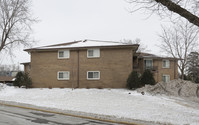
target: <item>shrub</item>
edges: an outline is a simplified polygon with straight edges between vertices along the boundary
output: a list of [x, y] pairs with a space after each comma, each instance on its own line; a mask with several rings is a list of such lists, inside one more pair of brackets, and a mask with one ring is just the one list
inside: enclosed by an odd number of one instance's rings
[[199, 77], [197, 77], [195, 81], [196, 84], [199, 84]]
[[191, 75], [185, 75], [184, 73], [184, 80], [192, 81], [191, 77], [189, 76]]
[[14, 86], [19, 86], [17, 87], [25, 86], [27, 88], [31, 88], [32, 86], [32, 81], [28, 74], [29, 73], [18, 72], [16, 76], [16, 78], [14, 82], [13, 83]]
[[49, 89], [52, 89], [52, 86], [48, 86]]
[[96, 87], [99, 89], [103, 89], [104, 88], [100, 86]]
[[28, 73], [25, 73], [24, 75], [24, 79], [23, 83], [26, 87], [27, 88], [31, 88], [32, 86], [32, 82], [31, 78], [30, 78]]
[[23, 84], [24, 79], [23, 78], [23, 74], [24, 76], [23, 72], [18, 72], [16, 76], [16, 78], [14, 82], [13, 83], [14, 87], [15, 86], [21, 87]]
[[132, 71], [127, 80], [127, 88], [130, 89], [135, 89], [141, 87], [140, 83], [140, 79], [137, 72], [136, 71]]
[[151, 85], [155, 85], [155, 81], [153, 75], [150, 70], [145, 70], [141, 77], [141, 84], [143, 85], [147, 84]]

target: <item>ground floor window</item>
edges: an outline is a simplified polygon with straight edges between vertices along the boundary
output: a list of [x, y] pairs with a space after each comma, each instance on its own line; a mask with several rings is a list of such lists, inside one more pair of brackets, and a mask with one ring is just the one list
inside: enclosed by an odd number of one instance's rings
[[57, 79], [60, 80], [69, 80], [70, 74], [70, 72], [68, 71], [58, 71], [57, 75]]
[[162, 77], [162, 81], [165, 82], [169, 82], [170, 80], [170, 75], [163, 75]]
[[92, 80], [96, 80], [100, 79], [100, 72], [98, 71], [87, 71], [87, 79]]

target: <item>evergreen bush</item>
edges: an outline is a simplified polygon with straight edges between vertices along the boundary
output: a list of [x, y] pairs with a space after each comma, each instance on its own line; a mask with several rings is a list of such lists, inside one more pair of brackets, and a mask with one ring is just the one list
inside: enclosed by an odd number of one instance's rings
[[127, 88], [130, 89], [135, 89], [141, 87], [140, 83], [140, 79], [137, 72], [136, 71], [132, 71], [127, 80]]
[[199, 77], [197, 77], [195, 81], [196, 84], [199, 84]]
[[14, 82], [13, 83], [14, 87], [15, 86], [21, 87], [23, 84], [24, 79], [23, 81], [23, 74], [24, 76], [23, 72], [18, 72], [16, 76], [16, 78]]
[[16, 76], [16, 78], [14, 82], [13, 83], [14, 86], [19, 86], [17, 87], [25, 86], [27, 88], [31, 88], [32, 86], [32, 81], [28, 74], [29, 73], [18, 72]]
[[26, 87], [27, 88], [31, 88], [32, 86], [32, 82], [31, 78], [30, 78], [28, 73], [25, 73], [24, 76], [24, 81], [23, 82], [25, 83], [23, 83]]
[[141, 84], [143, 85], [147, 84], [151, 85], [155, 85], [155, 80], [153, 76], [153, 75], [150, 70], [145, 70], [141, 77]]

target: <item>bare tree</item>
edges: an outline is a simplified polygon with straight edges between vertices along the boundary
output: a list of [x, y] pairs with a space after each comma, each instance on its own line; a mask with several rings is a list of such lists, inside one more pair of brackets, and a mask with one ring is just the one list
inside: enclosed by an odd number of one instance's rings
[[126, 44], [139, 44], [139, 46], [137, 52], [141, 52], [148, 51], [147, 49], [147, 45], [146, 47], [142, 42], [141, 44], [141, 40], [138, 38], [134, 39], [136, 40], [127, 39], [123, 39], [119, 41]]
[[0, 52], [2, 52], [2, 50], [10, 51], [12, 48], [20, 44], [22, 44], [25, 46], [30, 45], [35, 40], [31, 39], [31, 32], [32, 30], [31, 25], [37, 21], [36, 19], [32, 18], [32, 16], [30, 8], [31, 1], [29, 0], [0, 0]]
[[142, 9], [144, 9], [150, 12], [151, 14], [156, 13], [162, 17], [164, 17], [166, 14], [166, 17], [171, 17], [173, 12], [181, 16], [182, 17], [186, 18], [189, 22], [199, 27], [199, 11], [198, 13], [199, 7], [199, 0], [125, 0], [128, 2], [134, 4], [132, 13], [133, 12]]
[[161, 41], [161, 45], [159, 46], [163, 52], [165, 52], [171, 56], [175, 58], [176, 58], [180, 59], [178, 65], [179, 68], [181, 73], [182, 79], [184, 79], [184, 76], [185, 70], [187, 66], [187, 62], [188, 54], [192, 51], [196, 50], [199, 42], [198, 41], [198, 37], [199, 31], [198, 27], [192, 24], [187, 21], [181, 21], [180, 23], [174, 24], [170, 27], [167, 28], [163, 27], [162, 28], [162, 33], [163, 34], [159, 35]]

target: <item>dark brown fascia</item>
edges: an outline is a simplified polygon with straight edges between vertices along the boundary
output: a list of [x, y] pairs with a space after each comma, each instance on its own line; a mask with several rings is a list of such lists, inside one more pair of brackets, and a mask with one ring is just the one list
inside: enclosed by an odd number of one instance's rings
[[19, 63], [22, 65], [26, 65], [31, 63], [29, 62], [25, 62], [23, 63]]
[[138, 49], [139, 45], [140, 44], [135, 44], [131, 45], [124, 45], [110, 46], [96, 46], [86, 47], [82, 47], [68, 48], [58, 48], [44, 49], [37, 49], [40, 47], [36, 48], [26, 49], [24, 51], [30, 52], [45, 51], [56, 51], [62, 49], [78, 50], [82, 50], [92, 48], [103, 48], [101, 49], [105, 48], [106, 49], [111, 48], [109, 49], [114, 48], [132, 48], [133, 47], [136, 51]]
[[175, 60], [182, 60], [178, 58], [168, 57], [138, 57], [141, 59], [155, 59], [160, 60], [164, 59]]

